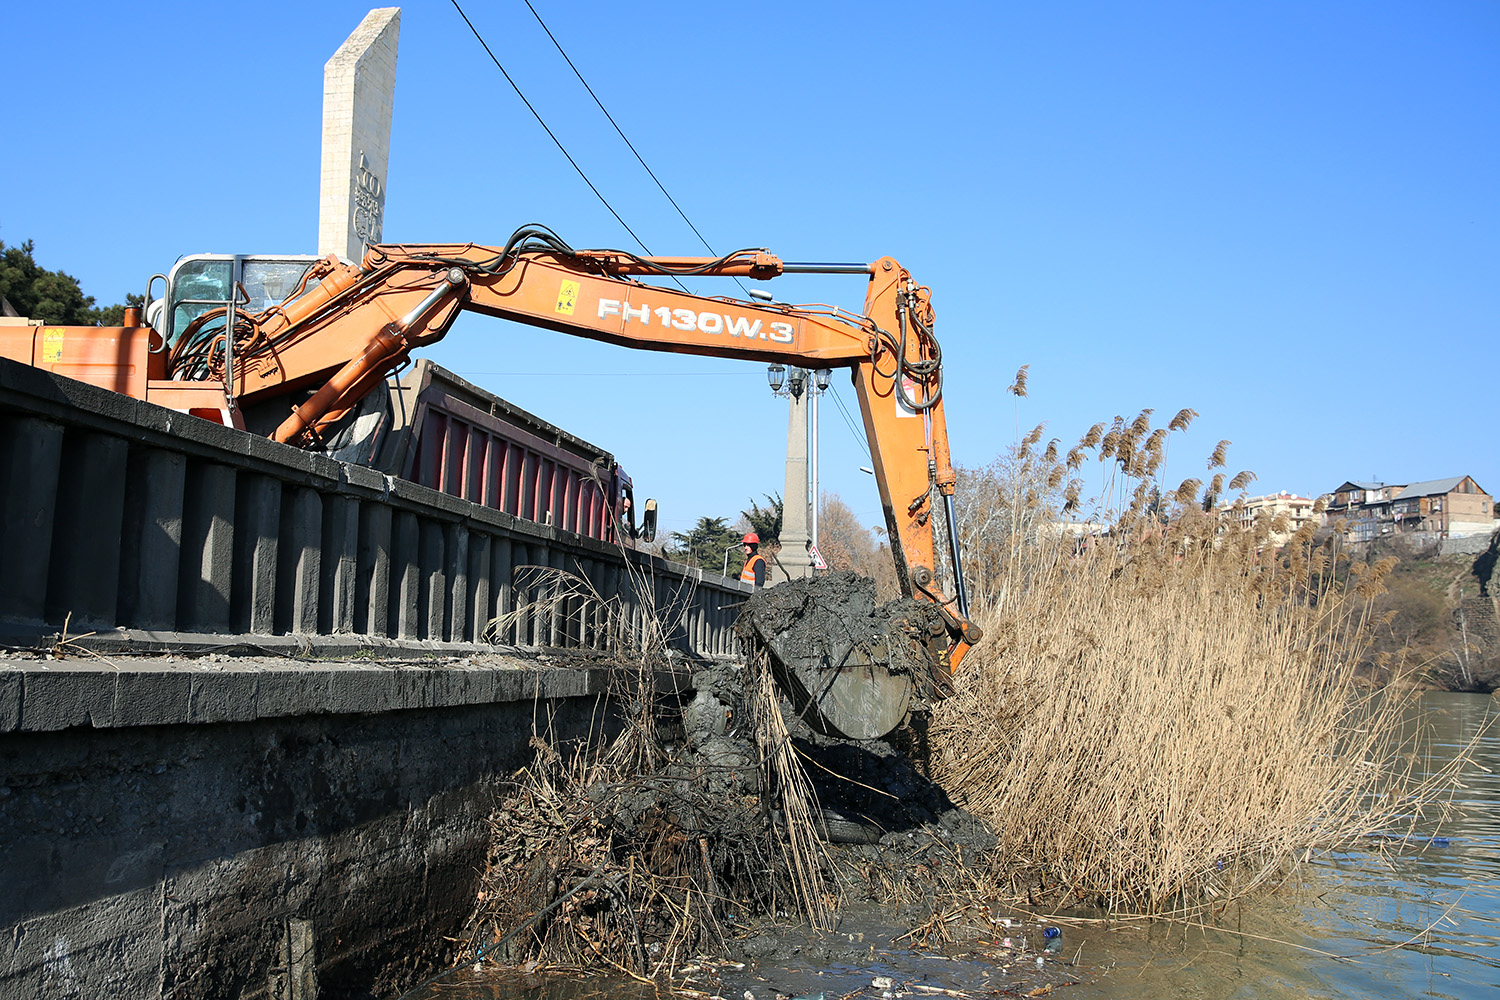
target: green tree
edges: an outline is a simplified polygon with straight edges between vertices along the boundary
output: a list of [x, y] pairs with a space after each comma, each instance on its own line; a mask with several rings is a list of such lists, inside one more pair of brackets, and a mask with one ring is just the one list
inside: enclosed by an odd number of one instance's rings
[[774, 543], [779, 543], [779, 537], [783, 522], [783, 500], [779, 495], [765, 494], [768, 504], [764, 508], [753, 500], [750, 508], [742, 512], [743, 523], [760, 537], [763, 548]]
[[[0, 294], [18, 315], [55, 325], [120, 325], [126, 303], [96, 309], [94, 297], [84, 294], [76, 278], [62, 271], [53, 271], [40, 267], [34, 259], [34, 241], [28, 240], [18, 246], [7, 246], [0, 240]], [[144, 298], [139, 295], [128, 295], [128, 305], [140, 306]]]
[[122, 326], [124, 318], [124, 312], [127, 307], [141, 308], [144, 304], [144, 295], [136, 293], [127, 293], [125, 303], [100, 308], [93, 310], [94, 322], [100, 326], [111, 327]]
[[723, 571], [725, 552], [729, 552], [729, 576], [737, 575], [743, 565], [743, 554], [736, 545], [741, 535], [728, 525], [725, 518], [703, 516], [688, 533], [671, 532], [673, 543], [663, 554], [669, 559], [714, 572]]

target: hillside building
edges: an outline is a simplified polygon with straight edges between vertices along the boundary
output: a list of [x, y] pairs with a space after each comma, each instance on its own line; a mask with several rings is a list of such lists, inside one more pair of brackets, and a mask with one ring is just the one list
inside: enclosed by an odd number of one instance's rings
[[1323, 523], [1330, 526], [1343, 519], [1356, 541], [1396, 534], [1423, 534], [1441, 538], [1456, 538], [1489, 533], [1496, 527], [1493, 499], [1471, 477], [1461, 476], [1437, 480], [1400, 484], [1347, 481], [1326, 496], [1327, 505], [1323, 515]]

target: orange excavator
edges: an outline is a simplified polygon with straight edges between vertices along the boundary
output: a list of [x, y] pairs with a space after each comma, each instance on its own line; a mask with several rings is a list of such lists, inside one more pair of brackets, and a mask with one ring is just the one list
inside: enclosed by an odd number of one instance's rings
[[[376, 245], [359, 264], [306, 257], [288, 287], [257, 298], [238, 285], [221, 299], [175, 295], [145, 324], [137, 310], [127, 310], [124, 328], [0, 327], [0, 355], [225, 423], [258, 431], [299, 447], [324, 447], [367, 397], [418, 350], [442, 338], [463, 310], [634, 348], [852, 371], [900, 586], [904, 595], [931, 602], [941, 614], [945, 633], [933, 645], [933, 674], [940, 692], [980, 632], [969, 620], [953, 513], [954, 480], [942, 399], [943, 370], [929, 291], [889, 256], [867, 264], [792, 263], [757, 248], [718, 257], [645, 257], [618, 250], [575, 250], [544, 226], [526, 226], [500, 248], [468, 244]], [[870, 278], [862, 316], [829, 307], [699, 296], [640, 279], [712, 276], [768, 279], [791, 273], [865, 273]], [[890, 702], [878, 733], [846, 733], [859, 739], [884, 734], [890, 718], [903, 718], [905, 693], [890, 687], [878, 655], [835, 664], [802, 664], [809, 676], [843, 674], [836, 697]], [[944, 502], [955, 593], [950, 597], [937, 588], [934, 503]]]

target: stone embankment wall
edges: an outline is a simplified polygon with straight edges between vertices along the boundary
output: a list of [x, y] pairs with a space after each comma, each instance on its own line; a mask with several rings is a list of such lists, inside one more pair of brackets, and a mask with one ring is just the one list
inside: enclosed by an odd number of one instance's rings
[[1483, 553], [1490, 548], [1494, 534], [1471, 535], [1457, 538], [1445, 538], [1440, 540], [1438, 544], [1438, 555], [1470, 554], [1475, 555]]
[[400, 983], [371, 981], [398, 962], [415, 969], [442, 959], [443, 938], [459, 934], [484, 863], [487, 823], [499, 781], [527, 762], [534, 730], [553, 741], [587, 738], [607, 725], [609, 670], [527, 669], [494, 655], [482, 663], [392, 666], [242, 660], [0, 660], [0, 867], [7, 881], [0, 898], [0, 997], [257, 998], [303, 1000], [315, 980], [323, 997], [393, 994]]
[[[534, 730], [550, 740], [589, 739], [606, 726], [610, 669], [541, 669], [534, 647], [574, 649], [576, 661], [659, 627], [671, 648], [686, 656], [734, 655], [733, 621], [748, 587], [574, 535], [0, 359], [0, 643], [59, 646], [63, 658], [0, 657], [0, 931], [0, 997], [265, 997], [280, 1000], [393, 993], [395, 980], [371, 981], [398, 958], [420, 967], [458, 926], [472, 901], [497, 784], [529, 759]], [[563, 570], [588, 580], [603, 601], [562, 594], [535, 567]]]

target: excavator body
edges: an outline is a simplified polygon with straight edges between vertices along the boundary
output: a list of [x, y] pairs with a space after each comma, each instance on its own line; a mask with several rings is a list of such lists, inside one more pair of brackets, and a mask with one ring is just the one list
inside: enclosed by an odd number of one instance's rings
[[[954, 484], [942, 398], [942, 354], [934, 336], [930, 292], [889, 256], [867, 264], [788, 263], [764, 250], [744, 250], [718, 258], [642, 257], [616, 250], [574, 250], [544, 227], [524, 227], [503, 248], [466, 244], [378, 245], [358, 265], [335, 258], [204, 255], [183, 260], [163, 278], [167, 291], [148, 307], [148, 324], [132, 311], [123, 328], [0, 327], [0, 355], [303, 447], [336, 450], [366, 400], [423, 347], [442, 338], [463, 310], [633, 348], [849, 371], [858, 398], [901, 591], [931, 612], [914, 627], [822, 629], [823, 638], [810, 644], [756, 618], [751, 629], [769, 650], [789, 695], [828, 731], [862, 740], [884, 736], [904, 718], [917, 690], [940, 695], [980, 631], [968, 620], [952, 507]], [[729, 275], [760, 280], [797, 272], [865, 273], [869, 281], [863, 312], [699, 296], [641, 279]], [[937, 582], [934, 502], [946, 503], [955, 594], [944, 595]], [[810, 589], [804, 599], [821, 622], [854, 622], [862, 609]]]

